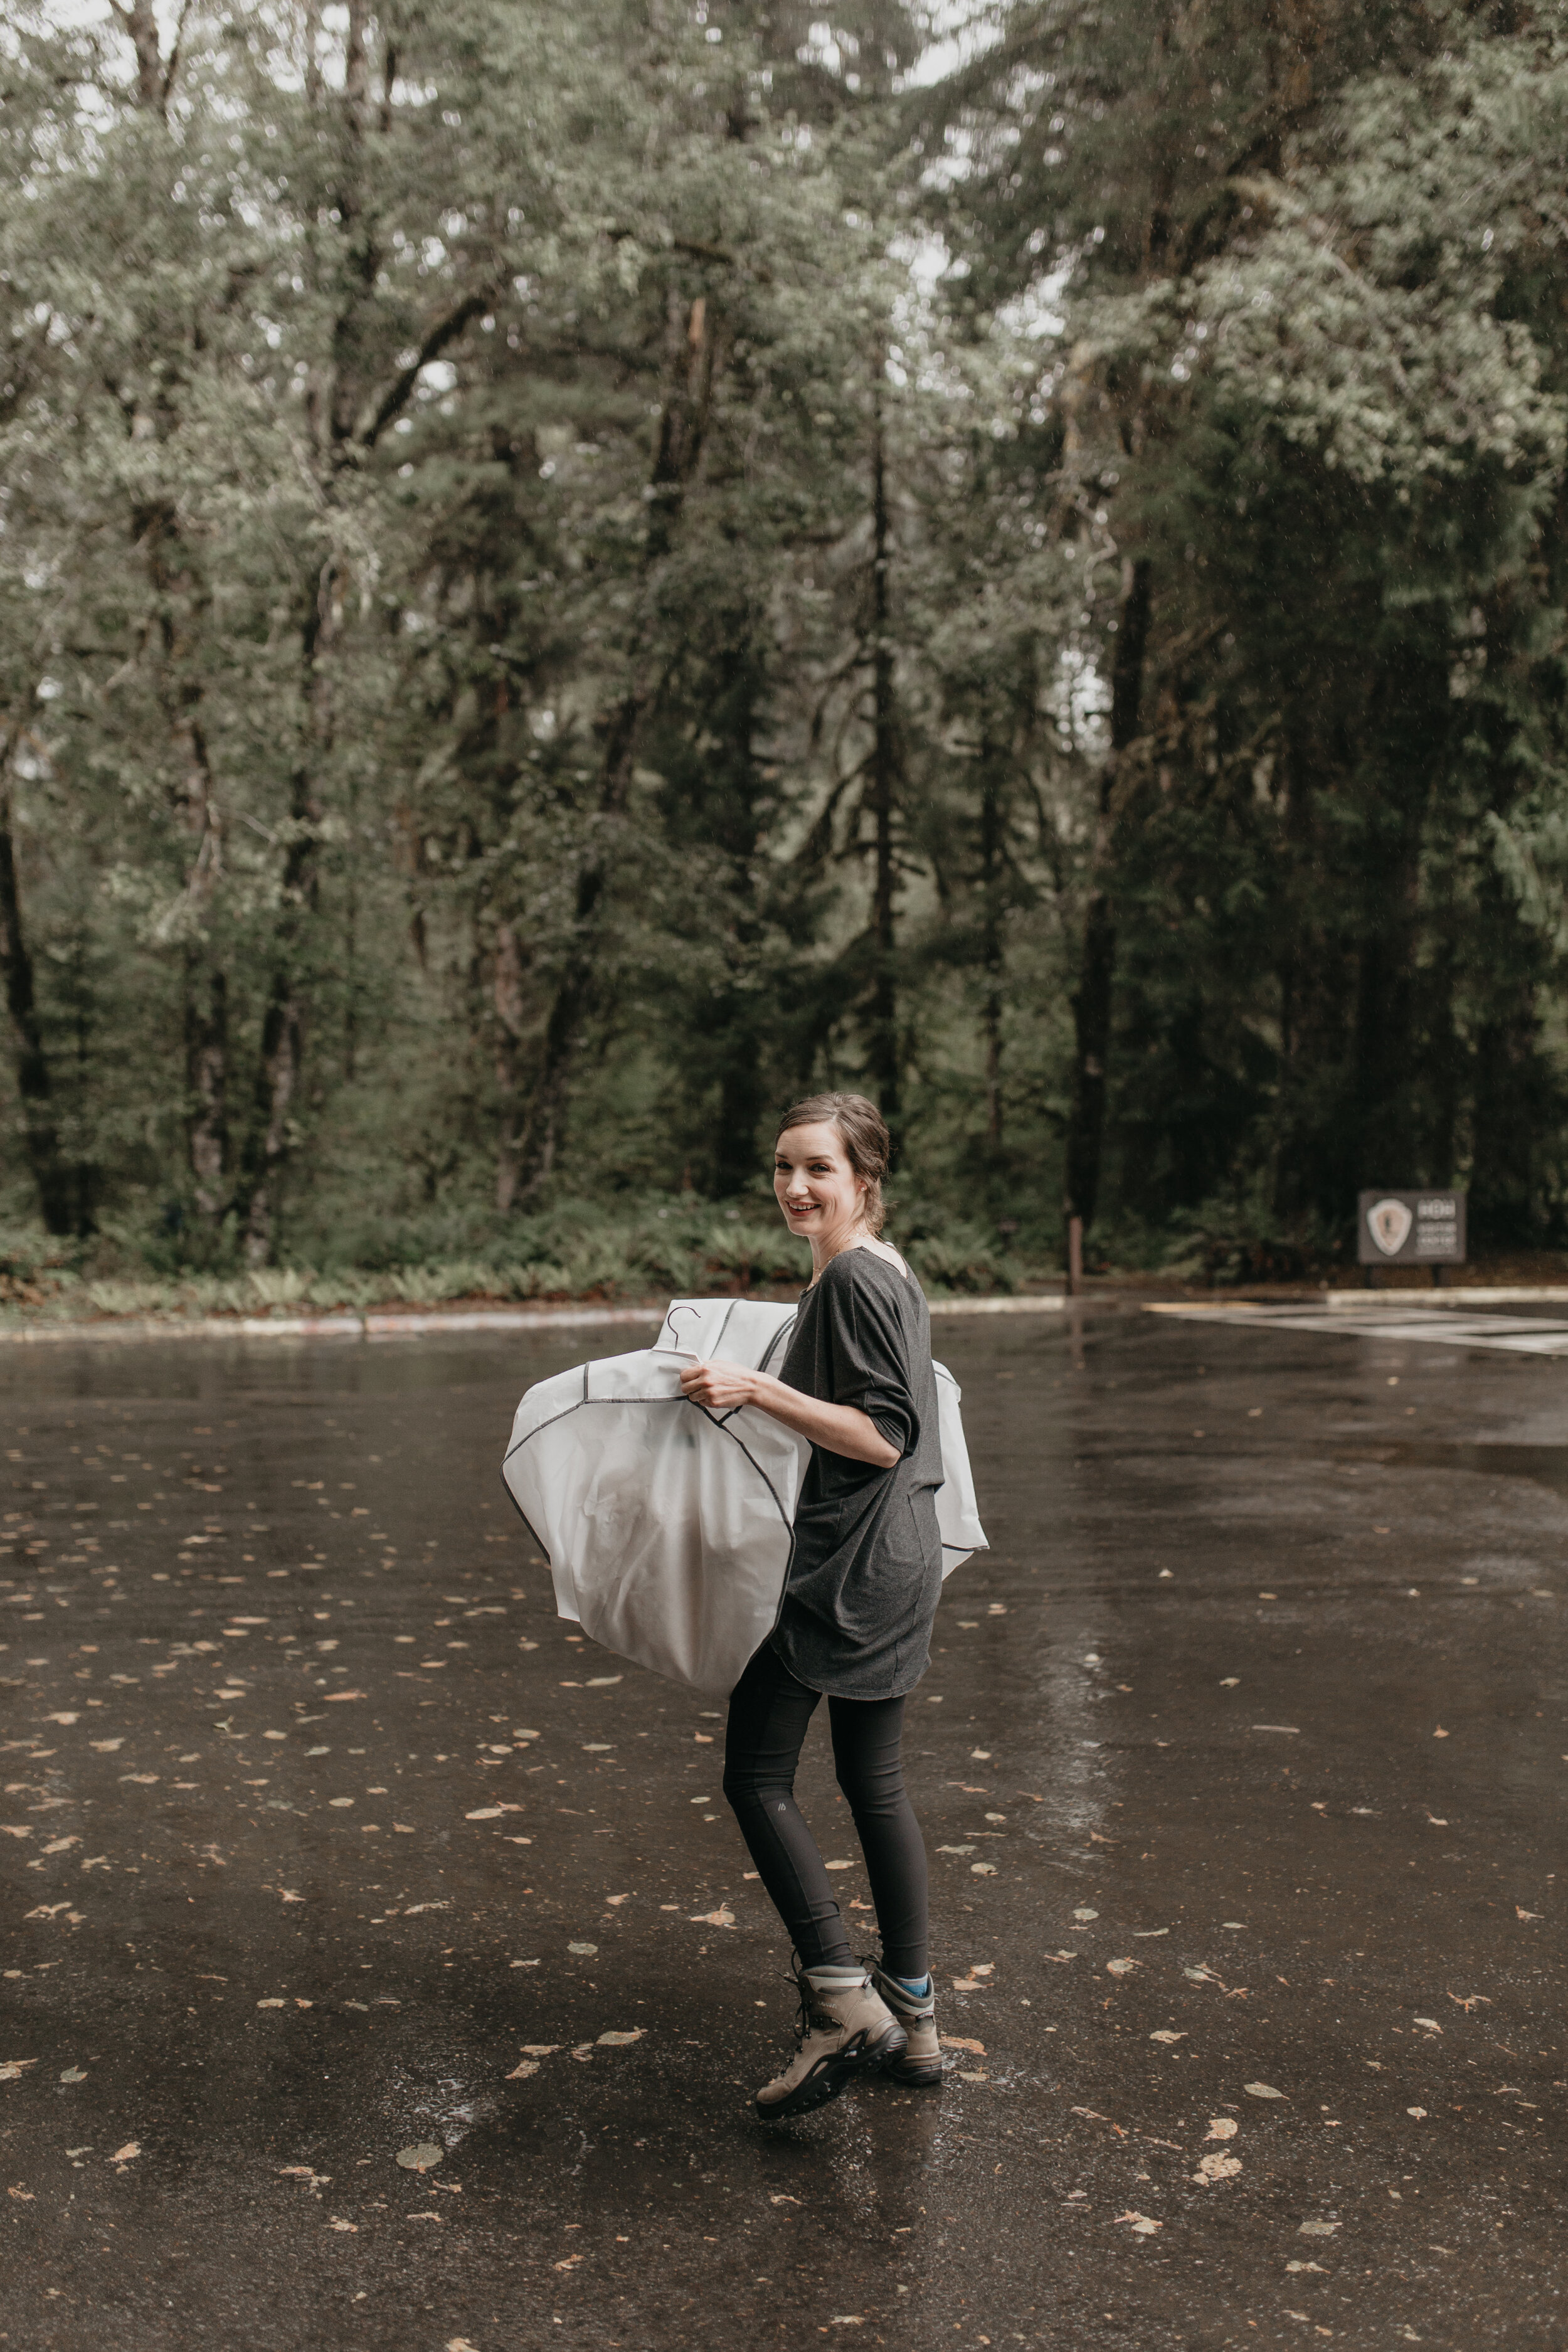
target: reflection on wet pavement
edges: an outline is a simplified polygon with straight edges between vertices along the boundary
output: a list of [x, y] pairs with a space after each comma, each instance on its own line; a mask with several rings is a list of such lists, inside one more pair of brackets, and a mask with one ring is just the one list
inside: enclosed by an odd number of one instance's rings
[[[792, 2128], [754, 2126], [746, 2102], [788, 2044], [787, 1954], [721, 1801], [721, 1720], [561, 1625], [496, 1468], [518, 1393], [595, 1347], [593, 1336], [77, 1351], [5, 1367], [0, 1582], [5, 1966], [0, 2109], [9, 2254], [0, 2276], [0, 2344], [70, 2352], [286, 2352], [712, 2347], [731, 2342], [1038, 2345], [1081, 2352], [1283, 2341], [1560, 2347], [1563, 2007], [1557, 1953], [1564, 1504], [1561, 1365], [1373, 1335], [1252, 1331], [1076, 1307], [1071, 1315], [944, 1324], [993, 1546], [950, 1582], [929, 1677], [911, 1705], [910, 1775], [931, 1848], [939, 1989], [952, 2072], [935, 2095], [872, 2084]], [[816, 1737], [802, 1790], [856, 1928], [873, 1928], [857, 1851]]]

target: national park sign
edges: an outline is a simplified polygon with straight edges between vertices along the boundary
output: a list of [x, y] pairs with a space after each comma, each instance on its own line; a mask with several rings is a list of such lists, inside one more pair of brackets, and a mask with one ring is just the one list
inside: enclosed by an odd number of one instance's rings
[[1363, 1265], [1417, 1262], [1428, 1264], [1460, 1263], [1466, 1258], [1466, 1193], [1459, 1191], [1367, 1191], [1359, 1194], [1358, 1259]]

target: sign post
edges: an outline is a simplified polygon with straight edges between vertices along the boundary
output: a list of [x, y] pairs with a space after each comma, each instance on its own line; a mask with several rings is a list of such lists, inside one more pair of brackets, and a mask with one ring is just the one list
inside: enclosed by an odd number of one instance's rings
[[1370, 1269], [1383, 1264], [1423, 1263], [1431, 1266], [1435, 1285], [1441, 1283], [1443, 1265], [1466, 1262], [1466, 1193], [1461, 1191], [1366, 1191], [1360, 1192], [1358, 1203], [1358, 1262], [1369, 1269], [1368, 1286], [1374, 1286]]

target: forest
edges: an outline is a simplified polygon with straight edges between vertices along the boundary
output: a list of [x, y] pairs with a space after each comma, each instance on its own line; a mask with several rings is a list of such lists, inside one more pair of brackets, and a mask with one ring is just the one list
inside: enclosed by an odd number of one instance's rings
[[1034, 0], [926, 16], [911, 0], [19, 0], [0, 29], [0, 1253], [11, 1272], [69, 1265], [113, 1297], [171, 1279], [287, 1295], [561, 1293], [792, 1276], [766, 1174], [776, 1110], [819, 1085], [872, 1094], [896, 1138], [890, 1230], [935, 1288], [1005, 1286], [1060, 1265], [1066, 1219], [1083, 1218], [1092, 1264], [1255, 1275], [1342, 1263], [1361, 1185], [1464, 1184], [1482, 1250], [1568, 1245], [1568, 23], [1549, 0]]

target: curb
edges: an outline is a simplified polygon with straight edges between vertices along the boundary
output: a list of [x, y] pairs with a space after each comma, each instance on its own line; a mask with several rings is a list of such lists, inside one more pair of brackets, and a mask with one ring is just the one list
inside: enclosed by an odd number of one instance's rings
[[1385, 1305], [1402, 1311], [1414, 1307], [1428, 1311], [1463, 1311], [1469, 1306], [1568, 1302], [1568, 1286], [1452, 1286], [1440, 1290], [1336, 1291], [1326, 1294], [1330, 1311], [1365, 1312], [1369, 1304]]
[[[658, 1323], [665, 1307], [605, 1307], [536, 1309], [489, 1309], [423, 1314], [375, 1310], [299, 1317], [167, 1318], [148, 1318], [31, 1324], [0, 1329], [0, 1344], [108, 1342], [111, 1343], [227, 1339], [381, 1340], [471, 1332], [535, 1331], [599, 1325]], [[1059, 1296], [931, 1301], [931, 1315], [1029, 1313], [1059, 1309], [1065, 1303]]]

